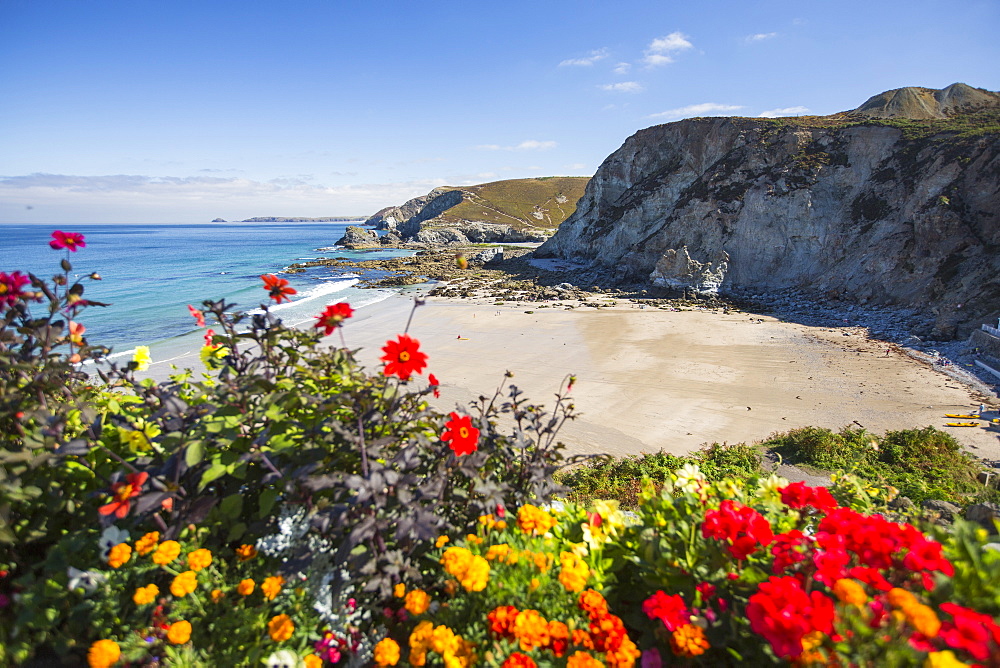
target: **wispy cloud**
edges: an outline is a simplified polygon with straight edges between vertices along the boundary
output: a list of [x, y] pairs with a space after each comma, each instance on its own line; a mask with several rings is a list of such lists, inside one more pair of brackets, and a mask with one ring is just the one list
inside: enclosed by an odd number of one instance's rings
[[759, 114], [759, 117], [764, 118], [773, 118], [787, 116], [803, 115], [810, 110], [804, 106], [793, 106], [791, 107], [774, 109], [765, 111]]
[[504, 146], [496, 144], [484, 144], [475, 146], [476, 149], [481, 150], [500, 151], [498, 150], [511, 151], [545, 150], [557, 147], [557, 142], [550, 140], [546, 141], [532, 140], [523, 141], [516, 145], [508, 146]]
[[643, 92], [644, 88], [639, 82], [633, 81], [628, 81], [598, 86], [603, 90], [614, 92], [639, 93], [638, 92]]
[[747, 43], [753, 43], [762, 41], [770, 39], [777, 37], [778, 33], [776, 32], [770, 32], [768, 33], [757, 33], [746, 36], [743, 40]]
[[598, 61], [599, 61], [609, 56], [609, 52], [607, 48], [603, 48], [591, 51], [588, 56], [563, 60], [559, 63], [559, 67], [574, 66], [591, 66]]
[[649, 67], [654, 67], [668, 64], [674, 62], [673, 54], [682, 51], [693, 48], [693, 44], [689, 41], [688, 37], [678, 30], [666, 36], [654, 39], [644, 51], [643, 63]]
[[614, 67], [613, 71], [617, 74], [621, 74], [623, 75], [628, 73], [632, 67], [630, 63], [626, 62], [620, 62]]
[[653, 118], [667, 120], [704, 116], [714, 116], [725, 115], [729, 112], [736, 111], [744, 107], [740, 105], [728, 105], [709, 102], [691, 105], [685, 107], [673, 109], [647, 116]]

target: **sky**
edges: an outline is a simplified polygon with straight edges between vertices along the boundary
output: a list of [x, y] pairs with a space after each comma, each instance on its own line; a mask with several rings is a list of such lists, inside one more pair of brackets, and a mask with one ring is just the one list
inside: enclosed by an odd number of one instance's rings
[[905, 86], [941, 88], [955, 82], [1000, 91], [1000, 0], [730, 0], [674, 1], [507, 0], [503, 2], [291, 0], [0, 0], [0, 223], [193, 223], [264, 216], [365, 216], [442, 186], [551, 175], [591, 176], [604, 159], [641, 128], [697, 116], [825, 115], [854, 108], [876, 93]]

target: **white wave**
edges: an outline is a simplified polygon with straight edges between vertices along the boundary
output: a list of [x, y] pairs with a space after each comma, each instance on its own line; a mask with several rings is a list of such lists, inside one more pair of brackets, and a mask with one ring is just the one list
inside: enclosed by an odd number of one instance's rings
[[[328, 296], [337, 293], [343, 292], [355, 285], [360, 281], [356, 278], [322, 282], [313, 287], [298, 293], [298, 298], [292, 301], [272, 306], [268, 309], [272, 312], [294, 309], [303, 305]], [[251, 314], [258, 314], [263, 312], [260, 308], [247, 311]]]

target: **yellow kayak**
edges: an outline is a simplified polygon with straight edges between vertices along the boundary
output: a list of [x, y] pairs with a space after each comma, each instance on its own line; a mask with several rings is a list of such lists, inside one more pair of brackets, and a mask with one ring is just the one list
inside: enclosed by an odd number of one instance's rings
[[981, 415], [973, 414], [945, 414], [945, 417], [949, 418], [968, 419], [979, 419]]
[[950, 422], [945, 424], [946, 426], [957, 427], [974, 427], [981, 426], [976, 422]]

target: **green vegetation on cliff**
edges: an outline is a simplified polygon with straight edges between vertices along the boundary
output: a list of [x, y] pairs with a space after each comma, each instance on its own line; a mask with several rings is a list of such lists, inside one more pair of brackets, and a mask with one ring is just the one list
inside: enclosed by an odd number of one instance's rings
[[519, 230], [530, 228], [553, 231], [575, 211], [577, 202], [584, 192], [590, 177], [542, 177], [526, 179], [514, 179], [456, 188], [464, 194], [462, 202], [448, 209], [434, 219], [427, 222], [424, 226], [453, 226], [466, 222], [479, 222], [508, 225]]

